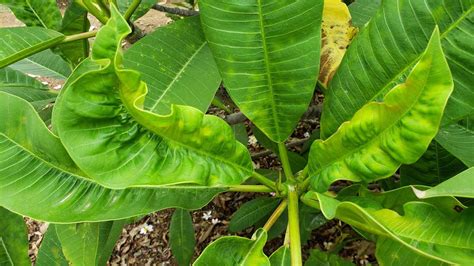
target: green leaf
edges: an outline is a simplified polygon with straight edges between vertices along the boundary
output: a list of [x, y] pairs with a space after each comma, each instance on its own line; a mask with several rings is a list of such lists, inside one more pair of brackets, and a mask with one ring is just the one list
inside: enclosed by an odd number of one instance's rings
[[473, 157], [474, 149], [474, 110], [470, 115], [470, 116], [457, 122], [441, 128], [436, 137], [436, 140], [447, 150], [463, 162], [470, 167], [474, 166], [474, 155]]
[[106, 265], [116, 243], [121, 234], [123, 226], [127, 223], [127, 220], [120, 220], [120, 221], [96, 223], [88, 223], [61, 225], [55, 225], [58, 238], [60, 241], [63, 253], [69, 264], [74, 265], [90, 266], [91, 265]]
[[122, 60], [120, 48], [121, 40], [131, 32], [128, 24], [112, 5], [112, 16], [106, 26], [102, 27], [97, 35], [92, 52], [92, 60], [86, 60], [75, 71], [85, 68], [91, 69], [65, 87], [55, 106], [53, 121], [62, 142], [73, 159], [86, 174], [98, 182], [112, 188], [123, 188], [133, 186], [159, 186], [177, 184], [194, 184], [210, 186], [223, 186], [240, 184], [253, 173], [250, 156], [245, 146], [237, 142], [229, 125], [216, 116], [207, 115], [190, 106], [173, 105], [170, 113], [166, 115], [159, 115], [143, 109], [144, 97], [147, 93], [147, 85], [141, 81], [137, 71], [122, 69], [119, 65]]
[[57, 94], [52, 93], [47, 87], [40, 82], [33, 78], [23, 74], [8, 67], [0, 68], [0, 91], [2, 91], [20, 97], [29, 102], [36, 108], [40, 108], [44, 106], [44, 101], [49, 102], [53, 101]]
[[[88, 12], [77, 1], [73, 0], [69, 0], [70, 3], [65, 12], [61, 24], [60, 32], [66, 35], [72, 35], [82, 33], [88, 31], [90, 27], [90, 23], [87, 17]], [[88, 38], [83, 40], [79, 40], [63, 44], [57, 47], [57, 51], [61, 54], [63, 58], [69, 62], [72, 66], [76, 66], [84, 59], [89, 55], [89, 42]]]
[[48, 77], [56, 79], [61, 80], [67, 79], [71, 73], [71, 69], [67, 62], [58, 55], [55, 54], [49, 49], [35, 54], [29, 57], [10, 65], [11, 68], [26, 74], [34, 75], [44, 77]]
[[124, 219], [156, 211], [167, 208], [178, 207], [190, 209], [198, 209], [205, 205], [217, 194], [225, 190], [220, 188], [214, 188], [182, 186], [175, 186], [155, 188], [131, 188], [120, 190], [109, 189], [98, 184], [86, 177], [82, 177], [73, 173], [78, 171], [57, 137], [52, 134], [38, 116], [33, 107], [24, 100], [15, 96], [0, 92], [0, 152], [0, 205], [13, 211], [37, 220], [61, 223], [72, 223]]
[[177, 208], [174, 212], [171, 220], [169, 232], [169, 239], [172, 253], [178, 264], [179, 265], [190, 265], [192, 257], [193, 257], [195, 244], [196, 244], [195, 235], [192, 218], [191, 214], [186, 210]]
[[248, 143], [248, 135], [245, 124], [240, 123], [238, 124], [231, 125], [232, 128], [234, 133], [235, 138], [241, 143], [246, 146]]
[[416, 163], [409, 165], [403, 165], [400, 169], [400, 186], [411, 185], [417, 185], [415, 184], [434, 186], [459, 173], [466, 169], [466, 166], [458, 159], [452, 155], [441, 146], [436, 141], [432, 141], [429, 146], [427, 151], [423, 155]]
[[302, 114], [306, 111], [313, 94], [319, 69], [319, 62], [321, 35], [321, 24], [323, 1], [304, 0], [296, 1], [281, 1], [277, 0], [267, 1], [246, 1], [234, 0], [230, 1], [210, 0], [201, 0], [199, 4], [203, 29], [226, 87], [234, 101], [243, 113], [272, 140], [276, 142], [284, 142], [292, 132]]
[[429, 266], [433, 265], [444, 266], [451, 265], [446, 263], [431, 259], [427, 257], [421, 256], [409, 248], [398, 242], [385, 237], [379, 237], [376, 243], [376, 254], [377, 262], [381, 265], [399, 265], [422, 266]]
[[381, 4], [381, 0], [356, 0], [356, 1], [349, 5], [349, 10], [351, 14], [352, 18], [352, 22], [354, 26], [361, 28], [364, 27], [375, 14], [377, 10], [380, 6]]
[[416, 0], [387, 0], [382, 2], [381, 7], [365, 28], [358, 35], [351, 44], [340, 66], [325, 95], [325, 103], [321, 120], [322, 137], [326, 138], [336, 131], [341, 124], [349, 119], [365, 104], [381, 97], [391, 88], [402, 80], [422, 55], [424, 49], [430, 38], [430, 34], [437, 24], [440, 30], [440, 37], [443, 49], [453, 75], [455, 88], [446, 108], [442, 125], [457, 120], [473, 112], [474, 100], [474, 92], [471, 87], [474, 82], [474, 76], [469, 66], [474, 64], [474, 49], [470, 36], [474, 35], [474, 2], [470, 0], [432, 0], [428, 2]]
[[37, 257], [36, 262], [36, 266], [67, 266], [69, 265], [63, 253], [61, 244], [57, 234], [56, 229], [54, 224], [50, 224], [43, 238]]
[[235, 212], [230, 221], [229, 228], [229, 232], [236, 232], [241, 231], [256, 224], [263, 218], [269, 215], [277, 207], [280, 202], [280, 200], [276, 198], [268, 197], [259, 197], [245, 203]]
[[452, 196], [459, 197], [474, 198], [474, 186], [473, 188], [474, 181], [474, 167], [472, 167], [467, 170], [453, 177], [434, 187], [424, 191], [413, 188], [416, 194], [420, 198], [428, 198], [435, 197]]
[[[140, 4], [136, 10], [135, 11], [131, 18], [132, 21], [136, 20], [144, 15], [150, 10], [153, 5], [157, 3], [157, 1], [155, 0], [142, 0]], [[124, 14], [133, 0], [118, 0], [117, 2], [118, 8], [122, 14]]]
[[0, 68], [16, 62], [31, 55], [39, 52], [61, 42], [66, 37], [62, 34], [52, 30], [36, 27], [18, 27], [16, 28], [0, 28]]
[[316, 249], [312, 249], [310, 252], [310, 256], [306, 262], [305, 261], [305, 266], [310, 266], [314, 265], [323, 266], [345, 266], [354, 265], [354, 264], [340, 257], [336, 254], [321, 251], [321, 250]]
[[383, 103], [372, 102], [361, 108], [350, 121], [344, 123], [334, 135], [324, 141], [320, 140], [315, 141], [312, 145], [309, 158], [309, 172], [312, 179], [312, 186], [315, 191], [325, 191], [333, 181], [344, 180], [370, 182], [392, 176], [401, 164], [410, 164], [415, 162], [421, 157], [436, 134], [438, 129], [447, 100], [453, 89], [453, 85], [450, 71], [443, 54], [439, 38], [439, 33], [436, 28], [425, 52], [404, 83], [397, 86], [385, 95]]
[[[328, 220], [337, 218], [361, 230], [383, 237], [387, 237], [400, 243], [414, 252], [421, 256], [447, 263], [456, 264], [465, 264], [474, 259], [474, 243], [471, 233], [467, 236], [465, 232], [473, 232], [474, 228], [472, 221], [474, 217], [473, 209], [464, 209], [459, 213], [455, 210], [460, 206], [450, 198], [440, 198], [429, 201], [411, 201], [412, 196], [406, 198], [408, 189], [404, 188], [379, 195], [367, 193], [361, 197], [349, 197], [338, 200], [319, 193], [311, 192], [304, 198], [318, 198], [321, 210]], [[393, 210], [389, 209], [393, 203], [404, 206], [399, 210]]]
[[208, 246], [205, 249], [193, 265], [197, 266], [220, 265], [229, 265], [252, 266], [256, 265], [263, 266], [270, 266], [270, 262], [267, 256], [264, 254], [263, 250], [267, 237], [267, 233], [262, 229], [258, 229], [251, 239], [243, 238], [244, 237], [230, 236], [222, 237], [213, 242]]
[[51, 29], [58, 30], [60, 25], [61, 19], [61, 14], [55, 0], [0, 0], [0, 4], [6, 5], [11, 11], [15, 14], [16, 18], [23, 22], [27, 26], [38, 26]]
[[306, 205], [301, 204], [299, 210], [300, 230], [300, 234], [301, 242], [303, 245], [307, 243], [311, 236], [313, 230], [317, 229], [326, 223], [327, 221], [322, 213]]
[[26, 225], [22, 217], [1, 207], [0, 208], [0, 265], [32, 265], [28, 256], [28, 237]]
[[291, 266], [291, 261], [290, 250], [288, 246], [282, 246], [276, 250], [269, 258], [271, 266]]
[[147, 83], [149, 90], [145, 100], [145, 108], [153, 112], [161, 114], [170, 114], [171, 104], [189, 105], [206, 112], [221, 82], [220, 76], [209, 48], [206, 42], [199, 23], [199, 17], [190, 17], [159, 28], [139, 41], [126, 51], [124, 57], [124, 63], [125, 67], [139, 71], [143, 80]]

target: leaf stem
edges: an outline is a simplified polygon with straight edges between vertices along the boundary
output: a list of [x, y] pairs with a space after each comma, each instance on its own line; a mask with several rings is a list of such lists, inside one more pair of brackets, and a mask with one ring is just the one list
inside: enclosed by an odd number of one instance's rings
[[275, 185], [275, 182], [260, 174], [256, 172], [253, 172], [252, 177], [260, 183], [270, 188], [274, 191], [275, 191], [276, 193], [277, 189]]
[[274, 191], [270, 188], [266, 186], [262, 185], [234, 185], [236, 186], [231, 186], [228, 191], [235, 192], [258, 192], [267, 193], [272, 192]]
[[88, 31], [90, 32], [86, 32], [72, 35], [66, 36], [62, 42], [62, 43], [66, 43], [79, 40], [95, 37], [98, 31]]
[[95, 17], [103, 24], [105, 25], [107, 23], [108, 19], [108, 18], [104, 12], [96, 7], [92, 2], [88, 1], [85, 1], [83, 2], [88, 12], [92, 14]]
[[300, 236], [298, 200], [299, 200], [298, 193], [294, 185], [288, 185], [288, 195], [289, 203], [288, 208], [289, 228], [290, 240], [291, 262], [291, 266], [298, 266], [302, 265], [301, 244]]
[[283, 199], [282, 201], [272, 214], [263, 227], [264, 230], [268, 232], [281, 215], [287, 207], [288, 203], [287, 199]]
[[279, 154], [282, 165], [285, 175], [288, 180], [293, 180], [295, 179], [293, 175], [293, 174], [289, 161], [286, 145], [282, 142], [279, 142], [278, 144]]
[[135, 11], [141, 3], [142, 0], [133, 0], [133, 1], [130, 5], [126, 11], [124, 15], [125, 20], [129, 21], [129, 20]]
[[226, 113], [231, 114], [232, 112], [218, 97], [214, 97], [212, 101], [212, 105], [213, 105], [225, 111]]

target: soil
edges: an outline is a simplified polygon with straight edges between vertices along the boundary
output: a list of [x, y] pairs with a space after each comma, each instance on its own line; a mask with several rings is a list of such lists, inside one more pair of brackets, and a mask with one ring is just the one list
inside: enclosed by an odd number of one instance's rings
[[[168, 230], [173, 210], [169, 209], [150, 214], [136, 222], [125, 227], [109, 261], [108, 265], [176, 265], [169, 246], [168, 235]], [[363, 239], [349, 226], [334, 219], [313, 232], [308, 242], [303, 248], [303, 257], [307, 258], [310, 250], [315, 248], [323, 250], [330, 250], [337, 249], [340, 256], [359, 265], [377, 264], [374, 256], [375, 248], [374, 243]], [[244, 203], [260, 195], [256, 193], [241, 193], [227, 192], [218, 196], [210, 203], [201, 209], [192, 212], [196, 239], [197, 243], [194, 252], [195, 259], [207, 245], [221, 236], [230, 235], [228, 228], [229, 221], [235, 211]], [[25, 217], [25, 221], [28, 227], [30, 247], [29, 255], [34, 263], [44, 234], [48, 228], [48, 224], [35, 221]], [[158, 27], [167, 24], [172, 20], [165, 15], [155, 10], [151, 11], [134, 23], [146, 34]], [[302, 139], [319, 127], [319, 119], [314, 117], [304, 119], [300, 122], [291, 138]], [[14, 27], [23, 25], [5, 8], [0, 6], [0, 27]], [[260, 168], [281, 169], [275, 154], [254, 159], [254, 164]], [[283, 243], [283, 236], [268, 242], [265, 247], [265, 252], [268, 256]], [[47, 83], [52, 89], [58, 89], [64, 84], [60, 81], [38, 77], [41, 81]], [[252, 153], [265, 150], [260, 144], [251, 142], [248, 147]], [[237, 234], [246, 237], [250, 237], [256, 228], [251, 228]], [[225, 112], [216, 108], [211, 108], [210, 113], [223, 117], [225, 116]], [[313, 104], [322, 102], [323, 95], [317, 93], [313, 100]], [[143, 227], [151, 225], [153, 229], [144, 234], [139, 232]], [[252, 136], [251, 124], [247, 120], [245, 124], [248, 132]], [[101, 25], [92, 17], [92, 28], [97, 28]], [[204, 219], [203, 214], [209, 212], [214, 220]], [[291, 148], [297, 152], [301, 151], [302, 145]], [[64, 9], [64, 0], [60, 5]]]

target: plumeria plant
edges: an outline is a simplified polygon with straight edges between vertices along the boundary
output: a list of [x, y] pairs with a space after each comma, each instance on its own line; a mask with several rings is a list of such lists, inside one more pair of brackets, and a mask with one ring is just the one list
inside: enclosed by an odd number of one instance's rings
[[[172, 8], [147, 0], [71, 0], [63, 15], [53, 0], [0, 0], [26, 26], [0, 29], [0, 265], [30, 265], [27, 236], [22, 216], [49, 223], [35, 265], [106, 265], [123, 227], [144, 215], [174, 207], [169, 234], [173, 255], [178, 265], [327, 265], [352, 264], [337, 255], [344, 238], [325, 251], [311, 249], [309, 258], [303, 262], [302, 249], [313, 231], [335, 218], [347, 223], [363, 238], [376, 242], [376, 261], [382, 265], [472, 265], [474, 258], [474, 213], [470, 199], [474, 197], [474, 91], [473, 0], [354, 0], [349, 6], [340, 0], [210, 0], [192, 1]], [[230, 219], [229, 232], [238, 232], [254, 227], [253, 237], [222, 236], [193, 258], [195, 239], [190, 210], [200, 209], [222, 192], [267, 193], [244, 204]], [[247, 146], [247, 129], [242, 122], [248, 119], [256, 141], [278, 156], [282, 169], [256, 169]], [[152, 8], [172, 13], [175, 21], [144, 36], [133, 22]], [[301, 116], [315, 115], [321, 127], [298, 140], [290, 139]], [[224, 118], [206, 113], [211, 103], [229, 112], [228, 103], [240, 111]], [[266, 241], [282, 235], [283, 245], [272, 254], [263, 253]], [[38, 75], [66, 82], [60, 91], [51, 89], [39, 81]], [[222, 103], [217, 92], [222, 83], [232, 102]], [[90, 30], [89, 14], [103, 25], [97, 30]], [[216, 224], [221, 222], [208, 211], [202, 218]], [[141, 235], [153, 231], [153, 225], [142, 224]]]

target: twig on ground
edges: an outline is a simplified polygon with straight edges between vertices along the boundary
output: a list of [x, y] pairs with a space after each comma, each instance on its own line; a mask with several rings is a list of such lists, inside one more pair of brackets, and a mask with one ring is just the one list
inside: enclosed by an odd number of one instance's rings
[[[305, 138], [303, 139], [297, 139], [290, 142], [286, 143], [285, 147], [289, 148], [301, 145], [305, 143], [305, 142], [309, 140], [309, 138]], [[251, 158], [254, 159], [274, 154], [274, 152], [270, 150], [263, 150], [265, 151], [258, 152], [251, 154]]]

